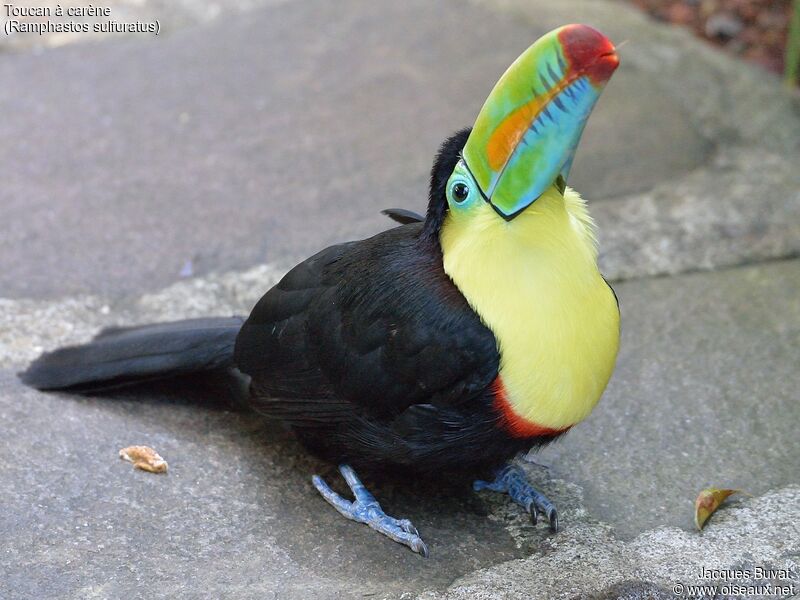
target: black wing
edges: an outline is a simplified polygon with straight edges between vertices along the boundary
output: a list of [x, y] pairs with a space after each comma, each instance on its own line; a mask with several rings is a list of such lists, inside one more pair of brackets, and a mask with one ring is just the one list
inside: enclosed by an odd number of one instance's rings
[[499, 359], [495, 339], [442, 269], [440, 249], [432, 243], [419, 240], [420, 224], [412, 224], [389, 230], [369, 239], [330, 247], [295, 267], [259, 301], [238, 336], [235, 360], [238, 367], [253, 378], [254, 401], [265, 411], [300, 426], [353, 417], [354, 413], [370, 419], [389, 422], [414, 405], [455, 407], [482, 394], [496, 377]]

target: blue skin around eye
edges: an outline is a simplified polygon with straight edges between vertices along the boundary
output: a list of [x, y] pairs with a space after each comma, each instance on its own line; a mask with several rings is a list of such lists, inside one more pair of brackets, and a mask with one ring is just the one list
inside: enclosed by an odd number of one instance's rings
[[[448, 203], [451, 209], [458, 210], [463, 210], [472, 207], [481, 196], [477, 185], [468, 173], [459, 164], [448, 181], [446, 193]], [[468, 198], [461, 202], [456, 201], [453, 195], [453, 190], [457, 183], [463, 183], [469, 190]]]

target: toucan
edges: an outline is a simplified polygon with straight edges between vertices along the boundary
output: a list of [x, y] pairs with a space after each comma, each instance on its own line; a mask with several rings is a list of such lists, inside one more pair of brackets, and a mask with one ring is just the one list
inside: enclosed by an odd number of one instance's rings
[[42, 390], [91, 391], [153, 379], [217, 370], [231, 370], [247, 380], [249, 404], [265, 416], [283, 421], [309, 450], [336, 465], [355, 496], [351, 501], [333, 491], [319, 475], [311, 478], [316, 489], [338, 511], [427, 556], [428, 548], [410, 521], [389, 517], [358, 476], [361, 471], [407, 478], [422, 476], [475, 479], [474, 487], [508, 493], [534, 519], [544, 516], [553, 532], [558, 528], [558, 511], [545, 495], [531, 487], [514, 459], [519, 454], [553, 441], [589, 415], [601, 396], [614, 369], [619, 340], [619, 310], [615, 294], [598, 269], [594, 226], [583, 199], [566, 184], [576, 147], [592, 108], [619, 63], [614, 45], [596, 29], [574, 23], [548, 32], [520, 55], [495, 85], [472, 127], [458, 132], [443, 143], [432, 166], [427, 213], [423, 218], [402, 209], [387, 213], [402, 224], [367, 239], [330, 246], [294, 267], [259, 300], [248, 317], [209, 318], [105, 330], [86, 345], [61, 348], [38, 358], [20, 376], [26, 384]]

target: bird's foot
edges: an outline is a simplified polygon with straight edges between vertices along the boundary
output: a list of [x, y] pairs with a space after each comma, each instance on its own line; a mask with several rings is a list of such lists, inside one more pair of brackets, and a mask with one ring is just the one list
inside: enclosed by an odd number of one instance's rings
[[478, 491], [486, 489], [502, 493], [507, 493], [515, 502], [523, 507], [529, 513], [534, 526], [537, 522], [539, 515], [545, 516], [548, 520], [551, 532], [556, 533], [558, 529], [558, 517], [556, 508], [550, 500], [531, 486], [521, 469], [514, 465], [507, 465], [499, 470], [494, 481], [490, 482], [478, 480], [473, 483], [473, 490]]
[[367, 525], [391, 539], [408, 547], [427, 558], [429, 553], [426, 545], [421, 538], [417, 530], [408, 519], [397, 519], [387, 516], [374, 496], [369, 492], [351, 467], [347, 465], [340, 465], [339, 470], [355, 496], [355, 500], [351, 502], [334, 492], [322, 478], [316, 475], [312, 477], [313, 484], [327, 502], [331, 504], [337, 511], [347, 518]]

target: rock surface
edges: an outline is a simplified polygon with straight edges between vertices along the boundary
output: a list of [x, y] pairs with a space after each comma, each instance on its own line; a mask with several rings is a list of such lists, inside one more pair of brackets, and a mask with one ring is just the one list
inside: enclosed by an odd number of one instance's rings
[[[525, 597], [566, 598], [578, 593], [601, 592], [635, 580], [662, 586], [695, 581], [698, 567], [734, 567], [748, 554], [753, 565], [779, 567], [798, 555], [797, 463], [800, 456], [793, 425], [800, 416], [796, 399], [800, 338], [800, 260], [712, 273], [633, 281], [616, 286], [625, 318], [619, 367], [600, 408], [584, 424], [535, 459], [550, 465], [548, 470], [529, 465], [530, 478], [559, 505], [564, 532], [554, 537], [535, 527], [503, 498], [410, 485], [408, 489], [383, 484], [375, 490], [389, 512], [414, 520], [433, 550], [428, 562], [332, 512], [310, 487], [309, 473], [322, 472], [340, 484], [329, 468], [307, 457], [288, 433], [238, 409], [232, 391], [224, 383], [202, 382], [195, 389], [184, 382], [134, 395], [92, 398], [37, 393], [21, 386], [11, 375], [18, 359], [7, 360], [0, 384], [0, 429], [5, 433], [0, 478], [0, 535], [10, 542], [0, 560], [7, 597], [127, 597], [137, 591], [147, 597], [191, 598], [199, 588], [213, 597], [305, 597], [312, 588], [318, 597], [399, 597], [402, 593], [434, 591], [458, 580], [445, 597], [494, 597], [493, 592]], [[224, 313], [250, 294], [244, 287], [227, 286], [218, 281], [183, 283], [129, 305], [126, 322], [163, 318], [191, 292], [201, 312]], [[693, 495], [708, 485], [740, 487], [760, 497], [740, 500], [713, 517], [702, 537], [691, 529]], [[166, 477], [135, 472], [117, 458], [118, 448], [131, 444], [150, 444], [171, 463]], [[682, 569], [669, 569], [678, 556]]]
[[[16, 118], [0, 120], [0, 163], [5, 167], [0, 199], [0, 599], [182, 598], [671, 598], [676, 584], [711, 583], [699, 568], [786, 568], [800, 592], [800, 449], [794, 427], [800, 417], [800, 258], [800, 182], [794, 161], [800, 140], [797, 102], [775, 80], [713, 51], [684, 33], [655, 25], [622, 4], [591, 0], [506, 0], [382, 3], [291, 0], [193, 26], [184, 23], [153, 41], [135, 37], [32, 53], [1, 54], [0, 67], [0, 101]], [[619, 367], [597, 412], [571, 433], [525, 466], [531, 478], [560, 508], [563, 531], [553, 537], [501, 497], [417, 484], [379, 484], [373, 490], [391, 515], [411, 518], [432, 550], [428, 561], [335, 513], [312, 489], [309, 475], [319, 472], [341, 491], [343, 485], [331, 468], [308, 457], [287, 432], [241, 409], [234, 388], [226, 381], [177, 382], [108, 397], [41, 394], [21, 386], [13, 374], [43, 350], [86, 340], [103, 326], [209, 315], [244, 314], [294, 261], [333, 241], [366, 235], [390, 225], [377, 211], [390, 205], [422, 209], [429, 158], [444, 135], [471, 120], [499, 72], [540, 33], [568, 21], [589, 22], [621, 41], [623, 64], [589, 125], [571, 182], [587, 196], [600, 228], [603, 268], [615, 280], [624, 318]], [[751, 493], [714, 514], [702, 535], [692, 530], [692, 499], [707, 485], [740, 487]], [[166, 476], [137, 472], [117, 457], [119, 449], [136, 443], [154, 447], [171, 465]], [[178, 281], [181, 270], [202, 275]]]
[[800, 372], [800, 260], [709, 273], [632, 281], [615, 286], [623, 317], [623, 335], [617, 369], [598, 409], [560, 443], [550, 446], [538, 459], [552, 466], [551, 475], [581, 484], [587, 510], [612, 525], [618, 534], [629, 538], [642, 531], [664, 525], [692, 529], [692, 502], [699, 491], [710, 486], [741, 489], [756, 495], [798, 480], [800, 451], [795, 424], [800, 417]]
[[[630, 9], [608, 2], [488, 2], [484, 4], [406, 2], [387, 5], [350, 0], [337, 4], [306, 0], [272, 5], [157, 38], [127, 38], [96, 45], [76, 45], [40, 53], [0, 55], [0, 78], [15, 85], [0, 87], [0, 102], [14, 118], [0, 120], [0, 138], [15, 141], [0, 148], [6, 174], [0, 193], [6, 227], [0, 242], [0, 293], [1, 297], [57, 296], [99, 293], [115, 297], [168, 285], [188, 265], [199, 274], [306, 256], [332, 242], [369, 235], [388, 226], [378, 211], [392, 204], [422, 210], [430, 161], [439, 143], [452, 131], [471, 123], [493, 83], [518, 53], [542, 33], [563, 22], [582, 20], [598, 26], [617, 40], [632, 40], [621, 49], [622, 65], [587, 128], [570, 182], [592, 202], [603, 230], [605, 270], [614, 279], [797, 254], [798, 174], [790, 166], [800, 140], [797, 102], [769, 77], [702, 46], [685, 32], [664, 30]], [[751, 222], [742, 217], [755, 206], [765, 215]], [[743, 168], [757, 175], [743, 185], [739, 174]], [[623, 198], [622, 205], [602, 198]]]

